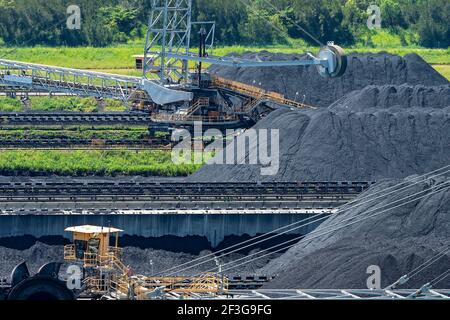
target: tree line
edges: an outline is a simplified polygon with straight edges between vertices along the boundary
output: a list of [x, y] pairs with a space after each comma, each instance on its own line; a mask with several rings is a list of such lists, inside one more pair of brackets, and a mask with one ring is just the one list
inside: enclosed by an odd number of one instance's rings
[[[397, 37], [403, 45], [416, 45], [445, 48], [450, 47], [450, 1], [446, 0], [193, 0], [193, 19], [197, 21], [213, 20], [217, 23], [216, 35], [217, 43], [221, 45], [257, 45], [288, 44], [296, 40], [315, 45], [319, 42], [334, 41], [343, 45], [371, 45], [373, 37], [379, 31], [368, 28], [367, 22], [371, 14], [367, 10], [371, 4], [376, 4], [381, 10], [380, 14], [382, 30]], [[31, 46], [35, 45], [66, 46], [106, 46], [136, 39], [141, 39], [145, 36], [151, 1], [145, 0], [0, 0], [0, 45], [15, 46]], [[71, 30], [66, 27], [67, 7], [72, 4], [76, 4], [81, 8], [82, 26], [80, 30]], [[307, 32], [314, 36], [308, 36]]]

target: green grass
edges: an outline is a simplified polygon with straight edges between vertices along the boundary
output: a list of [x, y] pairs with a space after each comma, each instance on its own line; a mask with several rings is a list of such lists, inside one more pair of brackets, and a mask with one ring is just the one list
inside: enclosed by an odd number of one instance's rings
[[185, 176], [194, 172], [201, 166], [199, 165], [181, 165], [172, 163], [170, 151], [57, 151], [4, 151], [0, 152], [0, 173], [6, 175], [48, 175], [52, 174], [68, 176], [89, 176], [93, 175], [110, 176], [133, 175], [156, 176]]
[[14, 127], [0, 130], [0, 139], [13, 139], [17, 140], [36, 139], [84, 139], [88, 140], [97, 139], [103, 139], [112, 141], [116, 140], [120, 141], [121, 140], [142, 141], [148, 134], [148, 129], [146, 128], [133, 127], [121, 128], [94, 128], [85, 126], [87, 127], [57, 128], [42, 128], [38, 127], [22, 128], [18, 128]]
[[[30, 97], [31, 110], [40, 111], [53, 111], [88, 112], [97, 112], [101, 111], [110, 112], [121, 112], [126, 110], [125, 105], [121, 102], [109, 99], [105, 99], [103, 108], [100, 108], [95, 98], [65, 97]], [[24, 107], [18, 99], [14, 99], [3, 97], [0, 100], [0, 112], [19, 112], [24, 111]]]
[[67, 67], [83, 69], [106, 69], [129, 68], [134, 68], [134, 64], [133, 55], [142, 53], [144, 45], [123, 45], [105, 48], [83, 47], [70, 48], [68, 47], [44, 47], [22, 48], [4, 48], [0, 49], [0, 56], [7, 59]]
[[445, 77], [450, 81], [450, 64], [448, 65], [434, 65], [433, 67]]
[[23, 107], [20, 101], [16, 99], [13, 99], [4, 97], [0, 97], [0, 112], [19, 112], [23, 110]]

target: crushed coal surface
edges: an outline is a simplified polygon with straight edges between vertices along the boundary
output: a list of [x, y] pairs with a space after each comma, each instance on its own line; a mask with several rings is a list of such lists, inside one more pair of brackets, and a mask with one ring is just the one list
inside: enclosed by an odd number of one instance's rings
[[[359, 202], [324, 222], [317, 230], [311, 233], [279, 258], [275, 259], [260, 271], [278, 275], [276, 279], [267, 286], [271, 288], [367, 288], [368, 271], [368, 266], [378, 266], [381, 271], [381, 284], [383, 288], [393, 283], [402, 276], [411, 272], [433, 257], [450, 249], [450, 180], [449, 175], [418, 184], [417, 176], [409, 177], [401, 187], [408, 187], [401, 191], [399, 187], [385, 191], [403, 181], [390, 180], [381, 182], [359, 197]], [[445, 255], [412, 277], [401, 288], [419, 288], [450, 269], [450, 251]], [[450, 276], [436, 285], [436, 288], [448, 288], [450, 284]], [[369, 195], [374, 199], [383, 195], [379, 200], [369, 201]], [[382, 212], [390, 207], [394, 210]], [[434, 191], [426, 191], [431, 187]]]
[[[421, 174], [440, 168], [450, 163], [450, 107], [432, 108], [428, 106], [403, 108], [371, 108], [363, 112], [355, 112], [350, 110], [340, 111], [344, 106], [335, 104], [332, 109], [325, 109], [317, 111], [289, 111], [281, 110], [275, 111], [255, 125], [253, 129], [279, 130], [279, 169], [272, 175], [263, 175], [261, 164], [250, 164], [249, 155], [256, 154], [260, 151], [258, 143], [246, 143], [247, 147], [239, 158], [235, 156], [234, 164], [213, 164], [225, 157], [223, 152], [191, 176], [188, 180], [197, 181], [215, 181], [219, 182], [238, 181], [375, 181], [385, 178], [403, 178], [413, 174]], [[352, 105], [346, 101], [345, 106]]]
[[[210, 251], [202, 251], [199, 255], [195, 255], [184, 253], [150, 249], [143, 249], [132, 247], [125, 247], [123, 250], [123, 256], [122, 260], [126, 266], [129, 266], [134, 274], [138, 274], [150, 276], [154, 274], [160, 276], [163, 274], [167, 275], [167, 270], [186, 263], [190, 263], [171, 271], [174, 275], [189, 276], [194, 276], [204, 272], [217, 272], [217, 266], [213, 256], [204, 256], [212, 254]], [[26, 261], [31, 274], [35, 274], [41, 266], [49, 262], [62, 262], [64, 255], [64, 246], [53, 246], [38, 242], [33, 246], [26, 250], [18, 250], [0, 247], [0, 278], [8, 278], [15, 266], [24, 261]], [[280, 256], [280, 254], [275, 253], [272, 255], [268, 256], [246, 265], [233, 269], [232, 267], [238, 263], [227, 265], [227, 275], [254, 275], [260, 269], [266, 265], [270, 260]], [[222, 257], [218, 257], [220, 263], [224, 265], [243, 258], [244, 254], [235, 253]], [[66, 263], [62, 265], [60, 276], [63, 278], [69, 264]], [[208, 262], [189, 269], [190, 266], [204, 262]], [[257, 257], [259, 251], [253, 251], [248, 254], [255, 254]], [[192, 261], [201, 257], [205, 258], [194, 263]], [[265, 255], [264, 251], [260, 255]]]
[[[261, 85], [264, 89], [276, 91], [299, 101], [299, 95], [309, 104], [322, 107], [316, 110], [282, 109], [276, 110], [252, 127], [259, 132], [263, 129], [279, 131], [279, 168], [267, 175], [262, 173], [261, 157], [256, 165], [250, 156], [260, 152], [262, 144], [247, 141], [245, 150], [238, 153], [236, 138], [234, 161], [230, 163], [224, 153], [218, 153], [216, 157], [187, 179], [193, 181], [375, 181], [385, 178], [404, 178], [410, 175], [424, 173], [448, 164], [450, 157], [450, 83], [417, 55], [413, 53], [404, 57], [385, 53], [352, 54], [348, 55], [349, 67], [343, 78], [328, 79], [320, 77], [314, 67], [234, 68], [213, 66], [210, 71], [223, 77], [247, 83]], [[290, 55], [262, 52], [243, 54], [244, 58], [264, 60], [283, 60], [305, 58], [300, 55]]]
[[361, 90], [355, 91], [343, 97], [331, 105], [328, 109], [332, 111], [347, 111], [358, 112], [371, 111], [383, 109], [389, 109], [393, 110], [397, 109], [424, 108], [443, 109], [450, 106], [450, 85], [440, 86], [426, 86], [418, 85], [414, 86], [406, 85], [402, 85], [368, 86]]
[[[360, 90], [370, 85], [403, 85], [401, 84], [432, 86], [449, 85], [448, 80], [441, 75], [417, 54], [409, 54], [404, 57], [386, 53], [349, 53], [348, 58], [348, 69], [342, 78], [323, 78], [318, 73], [315, 66], [252, 68], [243, 68], [216, 66], [209, 67], [210, 72], [221, 77], [260, 87], [266, 90], [273, 91], [283, 94], [288, 98], [317, 107], [325, 108], [352, 91]], [[241, 55], [230, 54], [234, 56], [248, 59], [264, 61], [305, 59], [307, 55], [273, 53], [264, 51], [256, 53], [245, 53]]]

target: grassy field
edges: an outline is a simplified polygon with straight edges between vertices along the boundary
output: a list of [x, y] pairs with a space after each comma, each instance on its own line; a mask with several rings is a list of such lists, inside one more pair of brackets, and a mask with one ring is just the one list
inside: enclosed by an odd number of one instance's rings
[[156, 176], [185, 176], [197, 170], [201, 165], [177, 165], [171, 162], [171, 151], [60, 151], [34, 151], [4, 151], [0, 152], [0, 174], [5, 175], [45, 175], [52, 174], [68, 176], [79, 176], [102, 175], [108, 176], [131, 175]]
[[74, 126], [62, 127], [60, 126], [51, 128], [45, 127], [24, 127], [20, 128], [16, 127], [3, 127], [0, 131], [0, 139], [12, 139], [16, 140], [37, 139], [87, 139], [85, 140], [102, 139], [112, 141], [128, 140], [138, 142], [143, 140], [148, 133], [148, 128], [144, 127], [110, 127], [106, 126], [93, 128], [89, 126]]
[[443, 65], [434, 65], [434, 68], [439, 72], [445, 77], [449, 80], [450, 80], [450, 64], [445, 64], [447, 65], [441, 64]]
[[[71, 48], [61, 47], [57, 48], [45, 47], [23, 48], [0, 48], [0, 57], [7, 59], [45, 64], [84, 69], [98, 69], [108, 71], [114, 71], [118, 68], [120, 72], [132, 75], [139, 75], [134, 72], [126, 69], [134, 69], [134, 60], [132, 56], [138, 54], [142, 54], [143, 48], [143, 44], [138, 44], [134, 43], [132, 44], [103, 48], [84, 47], [78, 48]], [[417, 47], [404, 47], [398, 46], [390, 47], [385, 47], [366, 48], [360, 47], [346, 48], [346, 52], [378, 52], [383, 51], [404, 56], [411, 53], [416, 53], [423, 57], [428, 63], [435, 64], [450, 64], [450, 49], [429, 49]], [[214, 55], [225, 55], [231, 53], [242, 53], [248, 51], [257, 51], [266, 50], [272, 52], [295, 53], [302, 53], [306, 51], [317, 52], [319, 48], [315, 47], [295, 46], [296, 47], [279, 46], [253, 47], [245, 46], [229, 46], [225, 47], [219, 47], [214, 50]]]
[[[109, 99], [104, 100], [102, 107], [99, 106], [95, 98], [65, 97], [30, 97], [30, 109], [34, 111], [53, 111], [55, 112], [60, 111], [83, 112], [98, 112], [102, 111], [109, 112], [121, 112], [127, 110], [124, 104], [118, 101]], [[19, 112], [24, 111], [24, 107], [18, 99], [13, 99], [5, 97], [0, 97], [0, 112]]]

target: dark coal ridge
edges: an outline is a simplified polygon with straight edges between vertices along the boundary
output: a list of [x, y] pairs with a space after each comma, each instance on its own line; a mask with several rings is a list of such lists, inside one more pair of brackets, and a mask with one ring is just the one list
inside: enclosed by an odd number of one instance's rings
[[[403, 84], [431, 86], [448, 85], [449, 81], [434, 69], [417, 54], [409, 54], [404, 57], [381, 52], [383, 53], [352, 53], [348, 55], [348, 68], [346, 73], [343, 77], [330, 79], [321, 77], [314, 66], [254, 68], [240, 68], [217, 66], [211, 66], [210, 72], [225, 78], [253, 85], [259, 86], [267, 90], [274, 91], [284, 94], [287, 98], [299, 101], [318, 107], [327, 107], [348, 93], [365, 88], [370, 85], [399, 85]], [[246, 53], [240, 56], [247, 59], [272, 60], [306, 59], [306, 55], [273, 53], [264, 51], [257, 53]]]
[[[448, 177], [437, 179], [432, 183], [423, 183], [413, 186], [411, 180], [407, 184], [410, 188], [371, 203], [365, 204], [332, 217], [323, 224], [318, 230], [329, 227], [334, 229], [352, 218], [363, 219], [380, 210], [369, 212], [368, 209], [379, 208], [431, 187], [429, 186], [441, 187], [441, 191], [435, 194], [402, 206], [393, 210], [329, 233], [317, 236], [320, 232], [308, 235], [281, 257], [273, 260], [260, 271], [278, 275], [274, 282], [270, 283], [267, 288], [367, 288], [366, 281], [369, 276], [366, 272], [368, 266], [377, 265], [381, 268], [381, 287], [386, 287], [402, 276], [410, 272], [432, 257], [448, 248], [450, 244], [450, 189], [441, 184], [450, 182]], [[440, 275], [450, 268], [450, 258], [448, 254], [409, 280], [403, 288], [418, 288]], [[366, 196], [393, 186], [399, 182], [391, 180], [380, 183], [371, 189]], [[450, 284], [450, 277], [438, 284], [437, 288], [448, 288]]]
[[[239, 163], [248, 163], [245, 165], [205, 165], [188, 179], [192, 181], [218, 181], [222, 182], [233, 181], [377, 181], [384, 178], [403, 178], [413, 174], [425, 173], [447, 165], [450, 158], [450, 108], [430, 108], [425, 106], [418, 108], [369, 109], [364, 112], [340, 111], [340, 106], [334, 105], [333, 110], [305, 111], [292, 111], [278, 110], [259, 122], [254, 129], [278, 129], [280, 134], [280, 167], [278, 173], [272, 176], [261, 175], [261, 167], [257, 165], [249, 165], [248, 158], [250, 151], [246, 151], [245, 160], [240, 159]], [[257, 150], [257, 144], [248, 147]], [[224, 157], [221, 153], [216, 157]]]
[[363, 89], [352, 92], [346, 95], [331, 105], [328, 109], [334, 111], [351, 111], [355, 112], [372, 111], [368, 109], [381, 109], [396, 108], [400, 109], [419, 108], [431, 108], [442, 109], [450, 106], [450, 85], [438, 86], [427, 86], [419, 85], [413, 86], [404, 84], [399, 86], [395, 85], [376, 86], [374, 85], [368, 86]]

